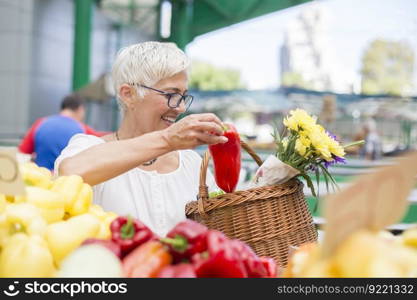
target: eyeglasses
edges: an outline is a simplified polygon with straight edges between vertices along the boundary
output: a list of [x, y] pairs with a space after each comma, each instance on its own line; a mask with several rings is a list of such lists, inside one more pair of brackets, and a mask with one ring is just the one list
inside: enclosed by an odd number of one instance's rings
[[192, 103], [194, 97], [191, 95], [184, 95], [177, 93], [171, 93], [163, 91], [150, 87], [143, 85], [138, 85], [141, 87], [149, 89], [157, 92], [163, 95], [167, 98], [167, 101], [168, 107], [172, 108], [176, 108], [180, 106], [182, 101], [184, 102], [185, 110], [186, 112]]

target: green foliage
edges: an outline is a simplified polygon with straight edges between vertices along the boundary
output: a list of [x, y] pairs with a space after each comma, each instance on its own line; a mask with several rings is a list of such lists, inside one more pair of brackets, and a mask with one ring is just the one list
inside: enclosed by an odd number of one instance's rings
[[294, 87], [306, 89], [311, 89], [312, 85], [307, 81], [303, 78], [302, 74], [301, 74], [297, 72], [285, 72], [282, 77], [281, 84], [282, 86], [287, 87]]
[[239, 71], [227, 68], [222, 68], [214, 66], [208, 63], [196, 61], [192, 63], [191, 70], [190, 80], [189, 84], [191, 89], [195, 89], [207, 91], [212, 90], [233, 90], [245, 88], [244, 84], [243, 84], [241, 79], [241, 75]]
[[412, 88], [412, 84], [414, 60], [414, 54], [412, 49], [407, 43], [381, 40], [375, 40], [370, 45], [365, 52], [362, 59], [362, 67], [361, 71], [362, 77], [362, 93], [367, 94], [378, 94], [403, 95]]
[[222, 190], [217, 190], [219, 191], [214, 191], [209, 193], [209, 198], [214, 198], [221, 195], [225, 194], [226, 193]]

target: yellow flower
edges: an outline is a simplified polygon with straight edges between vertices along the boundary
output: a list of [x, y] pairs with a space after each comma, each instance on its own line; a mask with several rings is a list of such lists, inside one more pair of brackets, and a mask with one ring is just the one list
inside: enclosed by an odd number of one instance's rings
[[283, 123], [287, 128], [291, 130], [298, 131], [299, 127], [298, 129], [298, 124], [295, 119], [290, 117], [286, 117], [285, 119], [284, 117]]
[[316, 125], [316, 119], [312, 117], [305, 111], [301, 109], [297, 109], [295, 110], [291, 110], [290, 113], [291, 116], [284, 119], [284, 125], [289, 129], [299, 132], [299, 131], [308, 130], [308, 131]]
[[301, 139], [297, 139], [296, 142], [295, 146], [295, 150], [302, 156], [304, 156], [306, 153], [306, 149], [307, 149], [300, 140]]
[[336, 156], [340, 157], [344, 157], [345, 156], [345, 152], [343, 147], [336, 141], [332, 139], [331, 140], [329, 143], [329, 148], [330, 152]]
[[308, 136], [306, 135], [300, 135], [299, 139], [302, 144], [306, 147], [310, 147], [311, 143], [311, 142]]
[[301, 155], [307, 158], [307, 157], [311, 155], [308, 155], [306, 157], [307, 149], [311, 146], [311, 142], [307, 135], [301, 134], [300, 133], [300, 137], [297, 140], [295, 146], [296, 151]]
[[324, 132], [322, 132], [320, 128], [316, 126], [316, 130], [310, 133], [308, 137], [310, 138], [312, 146], [313, 146], [319, 156], [328, 161], [332, 161], [332, 156], [330, 151], [329, 148], [329, 143], [331, 138]]

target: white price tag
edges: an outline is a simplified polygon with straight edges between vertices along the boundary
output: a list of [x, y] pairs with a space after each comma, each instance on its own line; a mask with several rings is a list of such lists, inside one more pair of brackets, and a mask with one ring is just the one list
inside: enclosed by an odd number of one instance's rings
[[416, 183], [417, 167], [417, 152], [413, 152], [398, 159], [396, 163], [369, 174], [362, 176], [351, 185], [337, 194], [333, 194], [326, 198], [324, 212], [326, 220], [325, 233], [323, 252], [324, 256], [331, 256], [335, 250], [349, 235], [358, 230], [365, 229], [376, 231], [382, 230], [391, 225], [401, 220], [407, 210], [408, 204], [408, 196]]
[[0, 148], [0, 193], [7, 195], [21, 195], [25, 194], [25, 186], [20, 174], [19, 167], [16, 157], [17, 150], [14, 148]]

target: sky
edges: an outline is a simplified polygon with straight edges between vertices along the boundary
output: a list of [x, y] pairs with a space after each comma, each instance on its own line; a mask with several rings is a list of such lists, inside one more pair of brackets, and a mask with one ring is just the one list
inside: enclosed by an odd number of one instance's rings
[[[295, 18], [308, 4], [303, 4], [253, 19], [196, 37], [186, 48], [187, 54], [193, 59], [206, 61], [220, 67], [228, 67], [240, 70], [243, 80], [249, 89], [262, 89], [275, 88], [280, 81], [279, 50], [283, 42], [284, 32], [288, 22]], [[414, 84], [417, 88], [417, 0], [316, 0], [315, 3], [324, 7], [328, 14], [327, 38], [338, 61], [338, 72], [347, 72], [360, 79], [361, 58], [364, 51], [371, 41], [377, 38], [382, 38], [395, 41], [407, 41], [415, 52], [415, 69]]]

